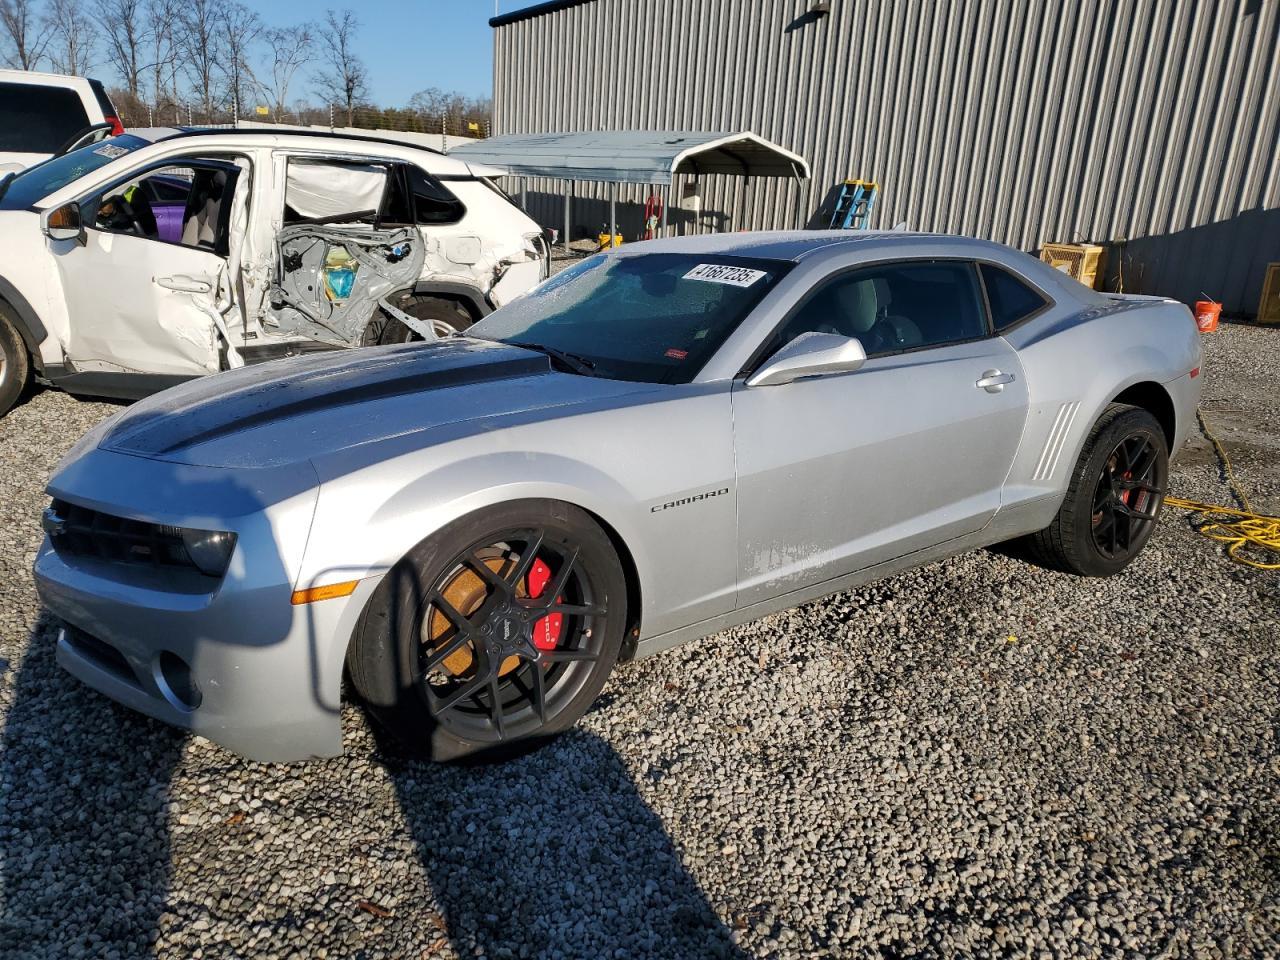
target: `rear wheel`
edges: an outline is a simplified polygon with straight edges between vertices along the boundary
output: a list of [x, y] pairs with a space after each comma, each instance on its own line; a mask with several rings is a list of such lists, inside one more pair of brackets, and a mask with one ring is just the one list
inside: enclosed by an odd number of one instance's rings
[[1120, 572], [1138, 555], [1153, 533], [1167, 488], [1168, 451], [1164, 433], [1156, 418], [1144, 409], [1114, 403], [1101, 415], [1086, 441], [1061, 508], [1049, 527], [1027, 538], [1026, 545], [1033, 560], [1052, 568], [1087, 576], [1109, 576]]
[[480, 754], [504, 756], [530, 748], [575, 724], [598, 694], [618, 657], [626, 625], [626, 580], [609, 538], [588, 515], [568, 505], [547, 501], [518, 501], [463, 518], [420, 544], [388, 576], [368, 608], [347, 659], [351, 680], [379, 724], [410, 750], [440, 761]]
[[0, 303], [0, 417], [8, 412], [20, 398], [30, 379], [30, 361], [25, 344], [17, 330], [7, 307]]
[[[427, 322], [441, 335], [462, 331], [471, 326], [474, 321], [468, 310], [456, 301], [428, 295], [403, 294], [390, 296], [389, 301], [400, 310], [417, 319]], [[380, 308], [365, 330], [364, 345], [382, 345], [418, 341], [424, 338], [401, 321], [384, 313]]]

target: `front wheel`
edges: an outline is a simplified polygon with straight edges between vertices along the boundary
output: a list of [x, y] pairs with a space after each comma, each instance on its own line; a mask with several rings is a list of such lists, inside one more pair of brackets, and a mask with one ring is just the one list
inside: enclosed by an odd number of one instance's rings
[[29, 358], [25, 344], [9, 315], [6, 306], [0, 303], [0, 417], [8, 412], [17, 402], [28, 385], [31, 375]]
[[574, 725], [598, 695], [621, 650], [627, 616], [625, 577], [608, 535], [586, 514], [573, 506], [550, 501], [518, 501], [465, 517], [418, 545], [388, 576], [371, 601], [348, 656], [349, 676], [378, 723], [410, 750], [439, 761], [479, 754], [506, 755], [535, 745]]
[[1109, 576], [1120, 572], [1140, 553], [1154, 531], [1167, 488], [1169, 456], [1164, 431], [1153, 415], [1144, 409], [1114, 403], [1105, 410], [1087, 438], [1059, 512], [1050, 526], [1026, 539], [1032, 559], [1048, 567], [1085, 576]]

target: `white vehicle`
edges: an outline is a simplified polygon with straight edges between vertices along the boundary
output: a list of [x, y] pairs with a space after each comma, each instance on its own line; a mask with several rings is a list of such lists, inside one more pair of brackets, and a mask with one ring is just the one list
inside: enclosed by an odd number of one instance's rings
[[0, 70], [0, 176], [26, 168], [54, 156], [94, 130], [101, 130], [116, 135], [124, 132], [116, 111], [101, 82], [83, 77], [15, 70]]
[[11, 407], [31, 378], [85, 395], [136, 398], [196, 376], [310, 350], [399, 342], [460, 330], [536, 285], [548, 272], [549, 249], [538, 226], [478, 168], [422, 148], [379, 139], [297, 131], [152, 129], [135, 131], [88, 145], [0, 181], [0, 248], [10, 253], [0, 264], [0, 415]]

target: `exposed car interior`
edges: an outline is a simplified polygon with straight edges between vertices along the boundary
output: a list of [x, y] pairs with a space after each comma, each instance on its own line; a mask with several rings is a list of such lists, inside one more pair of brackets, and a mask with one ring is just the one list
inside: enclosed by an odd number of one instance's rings
[[225, 253], [235, 169], [220, 167], [190, 166], [169, 167], [110, 189], [99, 202], [93, 223], [100, 230], [131, 233], [149, 239]]
[[956, 262], [920, 262], [892, 264], [858, 270], [830, 281], [794, 314], [778, 337], [778, 347], [807, 332], [831, 333], [860, 340], [868, 357], [979, 338], [986, 335], [986, 324], [981, 305], [981, 295], [973, 265]]

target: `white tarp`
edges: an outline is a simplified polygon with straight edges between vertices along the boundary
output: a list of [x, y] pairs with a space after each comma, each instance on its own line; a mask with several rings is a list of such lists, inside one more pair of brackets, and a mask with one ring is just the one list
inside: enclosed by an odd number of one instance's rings
[[297, 160], [291, 160], [288, 165], [285, 202], [301, 217], [326, 219], [380, 208], [387, 176], [385, 167], [378, 165], [344, 164]]

